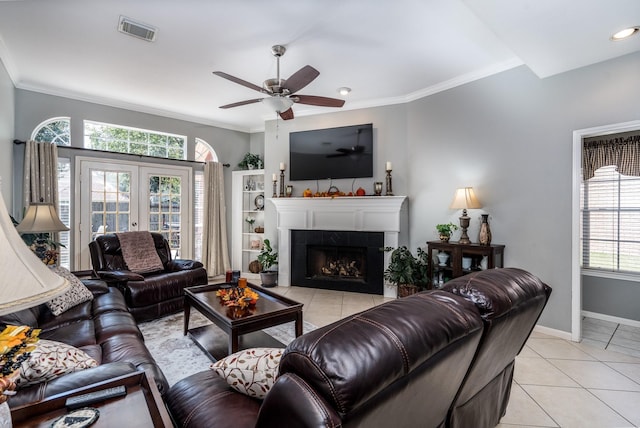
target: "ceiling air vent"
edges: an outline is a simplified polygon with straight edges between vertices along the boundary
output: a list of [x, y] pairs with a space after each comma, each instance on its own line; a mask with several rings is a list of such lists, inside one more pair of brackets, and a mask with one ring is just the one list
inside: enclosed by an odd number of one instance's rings
[[156, 33], [156, 29], [147, 25], [135, 22], [127, 17], [121, 16], [119, 21], [118, 30], [121, 32], [150, 42], [155, 40]]

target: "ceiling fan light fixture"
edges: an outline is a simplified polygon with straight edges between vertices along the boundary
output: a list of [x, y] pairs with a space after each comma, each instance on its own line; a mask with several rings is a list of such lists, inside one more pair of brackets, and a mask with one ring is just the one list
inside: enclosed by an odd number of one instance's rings
[[351, 91], [351, 88], [347, 87], [341, 87], [337, 89], [340, 95], [344, 96], [348, 95]]
[[277, 113], [281, 113], [288, 110], [292, 106], [294, 102], [290, 98], [286, 97], [278, 96], [277, 95], [262, 99], [262, 102], [266, 104], [269, 108], [273, 110]]
[[640, 27], [636, 26], [634, 27], [629, 27], [619, 31], [613, 34], [610, 39], [613, 41], [618, 41], [626, 39], [636, 34], [640, 31]]

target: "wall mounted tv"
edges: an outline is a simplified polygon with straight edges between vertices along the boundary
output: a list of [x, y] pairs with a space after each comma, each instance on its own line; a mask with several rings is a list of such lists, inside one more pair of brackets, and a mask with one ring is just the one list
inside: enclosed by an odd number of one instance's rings
[[290, 133], [290, 153], [289, 172], [291, 181], [308, 180], [373, 177], [373, 129], [372, 124], [363, 124], [348, 126], [315, 130], [295, 132]]

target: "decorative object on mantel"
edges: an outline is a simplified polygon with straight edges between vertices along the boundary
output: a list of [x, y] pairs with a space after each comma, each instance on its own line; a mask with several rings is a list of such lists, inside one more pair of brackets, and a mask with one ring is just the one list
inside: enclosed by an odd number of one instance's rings
[[448, 242], [450, 239], [451, 235], [454, 231], [458, 229], [458, 228], [459, 227], [452, 223], [447, 223], [449, 224], [437, 224], [436, 227], [437, 230], [439, 235], [439, 239], [443, 242]]
[[397, 295], [399, 298], [408, 296], [414, 294], [427, 287], [428, 283], [428, 256], [426, 252], [419, 247], [417, 251], [417, 257], [414, 257], [410, 250], [406, 246], [402, 246], [397, 248], [385, 247], [383, 251], [391, 251], [391, 255], [389, 263], [383, 274], [384, 279], [397, 286]]
[[479, 235], [479, 241], [480, 245], [487, 246], [491, 244], [492, 235], [488, 221], [488, 214], [481, 214], [482, 220]]
[[382, 194], [382, 182], [375, 182], [374, 185], [374, 195], [377, 196], [381, 196]]
[[263, 247], [257, 258], [258, 261], [262, 267], [260, 274], [263, 287], [273, 287], [277, 285], [278, 274], [278, 270], [271, 270], [272, 267], [278, 264], [278, 252], [272, 248], [269, 239], [264, 239]]
[[470, 218], [467, 214], [467, 209], [474, 209], [481, 208], [482, 206], [476, 197], [472, 187], [467, 187], [463, 188], [457, 188], [454, 198], [450, 206], [450, 209], [463, 209], [462, 216], [459, 218], [462, 231], [459, 241], [460, 244], [470, 244], [471, 242], [468, 236], [467, 231], [470, 222]]
[[275, 172], [272, 177], [273, 185], [273, 191], [272, 198], [276, 198], [277, 196], [277, 175]]
[[241, 169], [245, 170], [262, 169], [263, 165], [263, 162], [259, 154], [253, 154], [248, 152], [244, 156], [240, 163], [238, 165]]
[[392, 163], [388, 161], [386, 163], [386, 196], [393, 196], [392, 183], [392, 178], [391, 174], [392, 170]]
[[285, 169], [285, 164], [284, 162], [280, 162], [280, 188], [279, 197], [284, 197], [285, 195], [284, 173]]
[[293, 192], [293, 186], [291, 185], [287, 185], [286, 188], [286, 195], [287, 197], [291, 197]]

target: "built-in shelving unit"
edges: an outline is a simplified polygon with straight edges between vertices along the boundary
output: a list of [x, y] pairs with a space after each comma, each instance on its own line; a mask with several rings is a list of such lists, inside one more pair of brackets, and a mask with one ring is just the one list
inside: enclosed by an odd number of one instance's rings
[[[265, 220], [264, 215], [265, 193], [264, 170], [249, 170], [233, 171], [232, 186], [232, 269], [241, 271], [243, 276], [251, 278], [258, 278], [260, 274], [250, 272], [249, 264], [256, 259], [263, 245]], [[253, 223], [248, 222], [247, 219], [254, 219]]]

